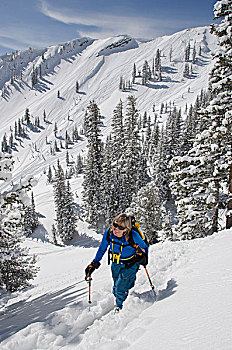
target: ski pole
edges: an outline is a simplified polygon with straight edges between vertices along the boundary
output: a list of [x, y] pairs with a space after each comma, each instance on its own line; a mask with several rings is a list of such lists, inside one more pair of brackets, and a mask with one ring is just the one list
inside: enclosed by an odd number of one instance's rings
[[91, 303], [91, 282], [92, 280], [91, 275], [90, 275], [87, 281], [87, 282], [89, 285], [89, 300], [88, 301], [90, 305]]
[[155, 300], [156, 298], [155, 288], [154, 285], [153, 285], [148, 272], [146, 266], [144, 266], [148, 279], [152, 290], [154, 294]]

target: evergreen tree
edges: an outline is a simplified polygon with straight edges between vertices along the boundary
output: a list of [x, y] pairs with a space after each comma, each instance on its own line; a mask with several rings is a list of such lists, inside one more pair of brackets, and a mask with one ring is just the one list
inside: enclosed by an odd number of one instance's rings
[[54, 128], [54, 136], [57, 137], [57, 133], [58, 129], [57, 127], [57, 123], [55, 121]]
[[52, 172], [50, 164], [49, 167], [47, 177], [48, 183], [52, 183], [52, 176], [53, 178]]
[[196, 51], [195, 44], [194, 44], [192, 58], [192, 63], [196, 63]]
[[149, 147], [149, 151], [148, 158], [150, 162], [151, 162], [156, 150], [158, 143], [160, 135], [159, 125], [158, 122], [155, 122], [153, 128], [151, 135], [151, 138]]
[[148, 82], [151, 78], [151, 72], [150, 67], [147, 61], [145, 60], [142, 70], [142, 85], [147, 85]]
[[136, 73], [136, 66], [134, 63], [132, 74], [132, 83], [134, 84], [135, 83]]
[[119, 190], [116, 182], [117, 170], [117, 160], [114, 162], [112, 162], [112, 140], [109, 138], [107, 138], [104, 150], [103, 164], [102, 169], [102, 190], [101, 188], [103, 201], [102, 215], [105, 219], [106, 224], [107, 226], [111, 224], [113, 219], [118, 213], [118, 198], [117, 191]]
[[31, 79], [32, 87], [38, 83], [38, 72], [37, 68], [35, 69], [34, 70], [34, 66], [33, 69]]
[[15, 122], [14, 132], [14, 136], [16, 140], [18, 133], [17, 122]]
[[73, 197], [69, 181], [67, 181], [66, 190], [65, 197], [66, 195], [65, 212], [66, 210], [65, 221], [65, 228], [66, 226], [65, 233], [65, 241], [71, 240], [74, 236], [74, 234], [76, 231], [76, 226], [77, 218], [75, 208], [73, 202]]
[[52, 234], [53, 242], [56, 246], [58, 244], [57, 239], [57, 233], [54, 223], [52, 226]]
[[13, 134], [11, 131], [11, 134], [9, 138], [9, 144], [10, 148], [13, 148], [14, 144], [14, 141]]
[[46, 111], [44, 110], [43, 115], [43, 119], [45, 123], [46, 121]]
[[190, 46], [190, 42], [189, 42], [185, 49], [185, 62], [189, 62], [190, 58], [190, 53], [191, 47]]
[[67, 150], [70, 143], [71, 145], [71, 139], [66, 129], [65, 136], [65, 147]]
[[164, 138], [164, 134], [163, 130], [162, 130], [159, 135], [158, 143], [153, 155], [151, 163], [152, 174], [152, 178], [156, 187], [157, 187], [159, 191], [159, 195], [161, 200], [168, 199], [169, 197], [169, 181], [170, 183], [169, 176], [169, 172], [168, 165], [167, 154], [165, 151]]
[[73, 142], [77, 142], [79, 138], [78, 130], [76, 126], [75, 126], [72, 133], [72, 138]]
[[229, 169], [231, 161], [231, 151], [232, 139], [231, 135], [232, 115], [232, 92], [231, 88], [232, 64], [231, 56], [232, 48], [232, 42], [231, 38], [232, 28], [231, 14], [232, 10], [232, 0], [217, 2], [214, 9], [216, 19], [222, 18], [221, 24], [212, 25], [212, 32], [218, 36], [219, 42], [221, 49], [215, 56], [215, 63], [210, 76], [209, 87], [212, 98], [211, 104], [200, 112], [203, 127], [197, 135], [194, 143], [187, 156], [175, 158], [173, 161], [173, 175], [172, 190], [176, 197], [177, 210], [179, 222], [176, 227], [176, 231], [180, 238], [194, 238], [211, 234], [219, 229], [219, 209], [225, 207], [225, 203], [228, 197], [228, 185]]
[[98, 216], [101, 211], [102, 205], [101, 187], [102, 169], [102, 144], [100, 136], [100, 112], [97, 104], [92, 100], [87, 108], [87, 112], [85, 120], [85, 134], [87, 138], [88, 142], [88, 152], [84, 176], [83, 187], [84, 188], [83, 195], [84, 205], [85, 205], [87, 221], [97, 228], [98, 224]]
[[27, 107], [25, 111], [24, 120], [25, 120], [27, 125], [29, 125], [31, 122], [30, 117], [30, 113], [28, 108]]
[[189, 64], [186, 63], [184, 67], [183, 76], [188, 78], [190, 75], [190, 73]]
[[32, 216], [33, 230], [37, 227], [38, 227], [39, 224], [38, 215], [36, 212], [35, 207], [34, 195], [32, 191], [31, 193], [31, 208]]
[[161, 205], [158, 188], [155, 187], [154, 182], [151, 182], [141, 188], [137, 194], [133, 196], [132, 202], [129, 208], [129, 212], [132, 212], [136, 219], [142, 224], [142, 229], [146, 234], [151, 245], [158, 242], [158, 231], [161, 227], [161, 214], [160, 207]]
[[136, 107], [136, 99], [132, 96], [128, 96], [127, 110], [124, 127], [125, 131], [125, 139], [124, 150], [120, 159], [119, 164], [119, 170], [121, 186], [120, 187], [120, 195], [121, 199], [119, 212], [124, 210], [130, 205], [132, 198], [133, 194], [137, 193], [138, 190], [148, 182], [149, 178], [147, 173], [147, 169], [145, 157], [142, 151], [139, 137], [138, 132], [138, 111]]
[[67, 150], [66, 155], [66, 163], [68, 167], [70, 164], [69, 152]]
[[1, 148], [2, 152], [7, 152], [8, 151], [8, 147], [6, 134], [4, 134], [2, 144], [1, 143]]
[[[73, 200], [69, 183], [66, 187], [64, 172], [58, 160], [57, 163], [57, 168], [55, 173], [55, 177], [53, 185], [56, 211], [57, 233], [63, 242], [70, 241], [73, 237], [75, 231], [76, 215], [73, 206]], [[71, 219], [70, 214], [72, 217]]]
[[75, 166], [75, 170], [77, 176], [78, 175], [82, 173], [84, 165], [80, 154], [78, 154], [77, 161]]
[[112, 129], [112, 161], [113, 163], [119, 160], [119, 159], [122, 155], [124, 144], [124, 138], [123, 117], [123, 105], [121, 99], [120, 101], [116, 107], [113, 112], [112, 123], [111, 125]]
[[32, 191], [31, 196], [31, 204], [29, 205], [24, 205], [23, 208], [24, 213], [23, 214], [23, 231], [24, 235], [29, 236], [31, 235], [39, 224], [38, 215], [35, 210], [35, 205], [33, 193]]
[[[30, 285], [30, 280], [34, 278], [38, 270], [35, 266], [35, 257], [29, 257], [27, 249], [22, 247], [23, 237], [23, 221], [22, 206], [27, 199], [26, 196], [26, 192], [31, 186], [31, 177], [24, 179], [23, 183], [14, 186], [6, 192], [0, 194], [0, 204], [1, 202], [0, 211], [0, 288], [12, 292]], [[9, 181], [11, 178], [11, 172], [13, 168], [13, 160], [11, 156], [0, 153], [0, 181]]]
[[80, 92], [79, 91], [79, 84], [77, 80], [76, 82], [76, 93]]
[[21, 121], [22, 120], [18, 119], [18, 135], [21, 136], [22, 134], [22, 130]]

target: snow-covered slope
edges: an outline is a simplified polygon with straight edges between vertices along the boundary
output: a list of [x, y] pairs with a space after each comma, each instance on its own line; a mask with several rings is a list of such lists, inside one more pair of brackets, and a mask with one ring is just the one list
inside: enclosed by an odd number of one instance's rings
[[[55, 138], [54, 133], [54, 126], [56, 121], [58, 128], [57, 141], [64, 139], [66, 131], [70, 133], [74, 127], [81, 129], [86, 108], [91, 100], [95, 100], [104, 118], [103, 122], [102, 133], [104, 137], [109, 134], [112, 114], [113, 110], [121, 98], [125, 107], [127, 95], [133, 93], [137, 99], [137, 106], [142, 115], [145, 111], [153, 118], [155, 113], [159, 114], [161, 102], [170, 102], [184, 111], [186, 104], [194, 103], [202, 88], [207, 88], [208, 74], [212, 66], [212, 60], [211, 53], [216, 49], [216, 38], [210, 34], [208, 27], [200, 27], [179, 32], [170, 36], [161, 37], [151, 41], [144, 42], [136, 40], [125, 35], [104, 39], [95, 40], [88, 38], [77, 39], [64, 44], [38, 50], [31, 49], [9, 55], [0, 55], [0, 87], [5, 86], [3, 95], [0, 99], [0, 141], [5, 133], [8, 139], [15, 124], [25, 113], [27, 107], [30, 112], [32, 121], [39, 117], [42, 126], [34, 131], [27, 127], [27, 138], [19, 137], [14, 141], [15, 147], [13, 154], [15, 161], [13, 179], [15, 183], [26, 174], [36, 175], [39, 180], [38, 186], [34, 190], [37, 209], [46, 219], [41, 219], [47, 230], [51, 227], [46, 225], [47, 218], [53, 216], [53, 208], [42, 201], [42, 195], [47, 198], [52, 198], [52, 186], [46, 186], [46, 177], [44, 173], [50, 165], [56, 164], [58, 157], [63, 165], [65, 164], [66, 150], [62, 149], [53, 156], [49, 148], [54, 147]], [[152, 68], [152, 61], [156, 55], [157, 49], [161, 50], [161, 58], [163, 82], [151, 80], [147, 86], [143, 86], [140, 78], [136, 78], [132, 91], [123, 92], [119, 90], [120, 75], [126, 80], [131, 79], [134, 62], [140, 72], [146, 59]], [[197, 60], [193, 67], [193, 73], [190, 78], [183, 78], [185, 48], [190, 41], [192, 55], [194, 44], [197, 52]], [[75, 161], [78, 154], [85, 155], [86, 143], [84, 139], [69, 146], [70, 160]], [[32, 90], [31, 86], [31, 71], [41, 66], [42, 77]], [[79, 192], [81, 178], [71, 180], [72, 189], [74, 193]], [[10, 82], [13, 72], [17, 75], [12, 85]], [[158, 120], [162, 123], [166, 116], [162, 115]], [[47, 121], [43, 122], [43, 114], [45, 110]], [[77, 80], [80, 87], [76, 94], [76, 84]], [[172, 47], [172, 58], [171, 63], [169, 56]], [[59, 89], [60, 98], [56, 98]], [[201, 57], [198, 53], [201, 46]]]
[[[133, 93], [137, 98], [138, 107], [142, 114], [146, 111], [153, 117], [153, 107], [159, 117], [160, 103], [172, 101], [178, 108], [194, 102], [201, 89], [207, 87], [208, 74], [212, 66], [211, 52], [216, 49], [216, 40], [209, 32], [208, 27], [187, 30], [148, 42], [136, 40], [125, 35], [99, 40], [87, 38], [74, 40], [63, 45], [17, 53], [12, 57], [0, 56], [0, 87], [5, 86], [4, 93], [0, 100], [0, 138], [6, 133], [8, 137], [16, 121], [24, 115], [28, 107], [33, 118], [40, 117], [42, 127], [32, 130], [27, 128], [27, 138], [17, 137], [13, 154], [15, 161], [13, 183], [28, 174], [37, 176], [38, 183], [34, 190], [35, 202], [41, 224], [32, 237], [26, 239], [25, 245], [30, 248], [30, 254], [37, 254], [40, 270], [31, 288], [8, 295], [3, 295], [0, 300], [0, 349], [5, 350], [30, 350], [87, 349], [106, 350], [129, 349], [138, 350], [142, 348], [165, 350], [203, 350], [214, 349], [227, 350], [231, 349], [232, 304], [231, 299], [232, 281], [230, 277], [232, 265], [231, 251], [232, 247], [231, 231], [223, 231], [210, 237], [193, 241], [159, 243], [151, 247], [148, 269], [157, 293], [157, 302], [153, 298], [145, 271], [139, 271], [136, 285], [125, 302], [124, 309], [117, 316], [112, 313], [113, 303], [111, 274], [105, 257], [100, 268], [94, 273], [92, 287], [92, 305], [88, 305], [88, 289], [84, 277], [84, 269], [94, 256], [101, 236], [90, 230], [87, 224], [80, 219], [77, 223], [79, 238], [70, 245], [64, 247], [51, 245], [48, 241], [55, 215], [52, 185], [48, 185], [45, 171], [59, 159], [65, 164], [66, 149], [51, 155], [50, 148], [54, 143], [54, 123], [58, 125], [58, 139], [63, 140], [66, 130], [70, 132], [74, 126], [81, 127], [86, 107], [91, 99], [96, 101], [104, 117], [102, 131], [104, 137], [109, 133], [112, 111], [121, 98], [125, 106], [127, 95]], [[145, 60], [151, 65], [158, 48], [162, 52], [163, 82], [151, 81], [148, 86], [141, 85], [141, 78], [137, 78], [132, 91], [123, 92], [118, 89], [120, 76], [130, 80], [134, 62], [140, 71]], [[194, 65], [191, 79], [183, 78], [184, 63], [184, 51], [189, 41], [201, 53]], [[71, 178], [71, 186], [77, 207], [82, 205], [81, 194], [82, 175]], [[70, 160], [75, 160], [78, 153], [85, 154], [86, 144], [84, 138], [69, 146]], [[31, 90], [31, 72], [40, 64], [42, 68], [43, 76], [35, 87]], [[17, 79], [10, 83], [12, 72], [18, 73]], [[46, 110], [47, 122], [43, 121], [43, 111]], [[76, 94], [76, 80], [81, 87]], [[171, 46], [173, 51], [170, 63], [169, 56]], [[56, 98], [59, 89], [61, 98]], [[166, 119], [162, 115], [160, 123]]]
[[98, 236], [89, 233], [93, 237], [82, 241], [82, 246], [58, 247], [33, 239], [26, 240], [32, 252], [38, 254], [41, 269], [31, 288], [14, 294], [14, 298], [10, 298], [7, 304], [7, 296], [1, 301], [6, 303], [0, 315], [0, 337], [2, 350], [39, 350], [76, 349], [87, 350], [132, 349], [187, 350], [206, 350], [211, 349], [230, 350], [232, 342], [232, 301], [231, 297], [232, 281], [230, 277], [232, 266], [232, 246], [231, 231], [226, 230], [207, 238], [190, 241], [161, 243], [151, 247], [148, 269], [157, 293], [157, 302], [154, 299], [144, 270], [139, 271], [136, 284], [125, 303], [123, 310], [118, 315], [113, 315], [113, 298], [111, 292], [112, 285], [109, 267], [104, 257], [101, 268], [93, 274], [92, 291], [92, 305], [88, 306], [88, 289], [83, 277], [84, 269], [95, 254]]

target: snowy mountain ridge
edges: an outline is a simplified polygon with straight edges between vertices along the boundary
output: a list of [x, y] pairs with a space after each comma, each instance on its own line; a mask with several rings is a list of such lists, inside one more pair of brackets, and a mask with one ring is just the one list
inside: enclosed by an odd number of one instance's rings
[[[140, 41], [124, 35], [103, 39], [95, 40], [88, 38], [76, 39], [60, 45], [38, 50], [29, 50], [8, 55], [1, 55], [0, 84], [6, 84], [0, 99], [1, 121], [0, 140], [5, 134], [8, 140], [16, 122], [25, 115], [25, 109], [29, 110], [31, 120], [33, 124], [36, 118], [40, 118], [40, 127], [26, 127], [26, 137], [18, 137], [14, 141], [13, 154], [15, 162], [12, 182], [16, 183], [26, 174], [35, 175], [40, 179], [35, 191], [35, 199], [38, 210], [45, 218], [41, 220], [49, 232], [51, 220], [47, 217], [54, 217], [54, 212], [49, 203], [42, 200], [41, 188], [45, 190], [44, 198], [52, 198], [52, 186], [44, 186], [47, 180], [44, 174], [49, 166], [55, 165], [58, 158], [64, 165], [67, 150], [61, 148], [54, 154], [50, 154], [55, 142], [64, 142], [66, 132], [71, 133], [74, 127], [81, 131], [86, 108], [91, 100], [95, 100], [100, 109], [103, 120], [102, 134], [104, 138], [110, 133], [113, 110], [120, 100], [125, 104], [128, 95], [133, 94], [137, 99], [137, 107], [142, 115], [146, 111], [153, 119], [156, 112], [161, 124], [166, 120], [167, 114], [160, 115], [160, 104], [170, 102], [183, 111], [186, 104], [195, 103], [196, 97], [208, 85], [208, 74], [212, 66], [212, 58], [211, 54], [217, 46], [217, 40], [209, 31], [209, 27], [201, 27], [181, 31], [170, 36], [164, 36], [148, 42]], [[158, 48], [161, 53], [162, 81], [151, 79], [145, 87], [139, 74], [146, 59], [151, 67]], [[78, 154], [85, 155], [86, 149], [86, 139], [82, 136], [79, 141], [71, 144], [68, 149], [71, 161], [75, 161]], [[190, 77], [182, 77], [185, 65], [185, 49], [189, 42], [191, 48], [189, 65], [192, 64], [193, 71]], [[137, 75], [131, 89], [119, 90], [120, 76], [126, 81], [131, 79], [134, 63], [137, 67]], [[75, 194], [80, 190], [81, 176], [71, 180], [72, 189]], [[41, 77], [38, 71], [38, 83], [31, 87], [32, 72], [41, 65]], [[191, 63], [194, 46], [197, 53], [196, 63]], [[10, 82], [12, 67], [18, 72], [12, 82]], [[54, 134], [55, 125], [58, 125], [57, 138]], [[76, 81], [80, 86], [77, 93], [76, 89]], [[46, 112], [46, 122], [42, 119]], [[22, 62], [23, 69], [19, 68]], [[20, 69], [23, 74], [20, 78]], [[170, 49], [172, 53], [170, 60]]]

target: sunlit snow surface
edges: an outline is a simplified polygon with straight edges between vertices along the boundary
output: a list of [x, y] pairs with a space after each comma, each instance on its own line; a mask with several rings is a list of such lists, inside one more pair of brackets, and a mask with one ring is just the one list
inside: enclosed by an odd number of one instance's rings
[[[101, 267], [93, 274], [92, 289], [92, 304], [88, 305], [88, 292], [87, 283], [83, 281], [84, 269], [94, 255], [96, 248], [86, 248], [78, 246], [57, 247], [33, 238], [27, 241], [32, 253], [38, 254], [41, 270], [32, 287], [22, 292], [15, 293], [13, 298], [6, 296], [1, 300], [7, 304], [2, 309], [0, 320], [1, 349], [23, 350], [72, 349], [141, 349], [141, 347], [151, 349], [155, 347], [161, 350], [172, 349], [206, 350], [211, 349], [231, 350], [232, 301], [231, 297], [232, 285], [231, 273], [232, 263], [232, 231], [227, 230], [207, 238], [173, 243], [167, 242], [150, 247], [150, 258], [148, 269], [157, 294], [157, 301], [154, 300], [147, 277], [143, 268], [138, 273], [136, 285], [130, 293], [122, 311], [115, 315], [112, 310], [114, 302], [111, 292], [112, 284], [109, 266], [104, 258]], [[95, 246], [96, 242], [93, 236], [90, 243]], [[81, 243], [88, 246], [88, 238]]]

